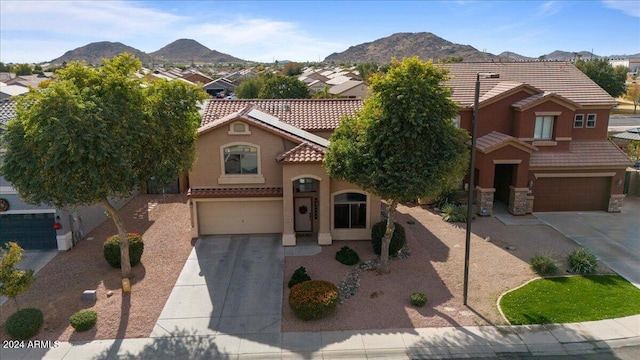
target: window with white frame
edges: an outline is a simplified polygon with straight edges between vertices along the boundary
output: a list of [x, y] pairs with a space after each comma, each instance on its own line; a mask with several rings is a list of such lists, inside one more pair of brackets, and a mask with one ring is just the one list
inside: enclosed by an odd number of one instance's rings
[[351, 192], [339, 194], [334, 196], [334, 227], [337, 229], [344, 229], [365, 228], [366, 226], [367, 212], [367, 198], [366, 194]]
[[224, 156], [224, 170], [226, 175], [239, 174], [258, 174], [258, 150], [256, 147], [248, 145], [234, 145], [223, 148]]
[[535, 126], [534, 133], [534, 139], [539, 140], [552, 140], [553, 136], [554, 116], [536, 116]]
[[594, 128], [596, 125], [596, 114], [589, 114], [587, 115], [586, 126], [588, 128]]
[[573, 127], [576, 128], [582, 128], [584, 125], [584, 114], [576, 114], [574, 118], [574, 123]]

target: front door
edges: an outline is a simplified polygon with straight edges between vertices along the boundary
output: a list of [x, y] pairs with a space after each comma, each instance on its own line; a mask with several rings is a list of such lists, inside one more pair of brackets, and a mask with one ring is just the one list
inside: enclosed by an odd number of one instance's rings
[[294, 198], [295, 224], [295, 232], [312, 232], [312, 198], [307, 197]]

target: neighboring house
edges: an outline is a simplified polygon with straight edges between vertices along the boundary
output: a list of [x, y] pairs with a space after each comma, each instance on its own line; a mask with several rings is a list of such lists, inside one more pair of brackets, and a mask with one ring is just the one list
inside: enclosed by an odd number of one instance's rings
[[367, 84], [360, 80], [349, 80], [345, 82], [331, 87], [328, 92], [332, 95], [337, 96], [344, 98], [363, 99], [367, 96], [368, 90]]
[[0, 100], [5, 100], [11, 98], [11, 97], [25, 94], [29, 92], [29, 88], [19, 85], [7, 85], [3, 83], [0, 83]]
[[[0, 246], [4, 247], [5, 242], [15, 241], [25, 249], [49, 249], [68, 250], [78, 241], [84, 237], [107, 218], [104, 209], [100, 206], [85, 206], [74, 209], [58, 209], [43, 204], [36, 206], [23, 202], [16, 190], [4, 177], [0, 176], [0, 196], [9, 206], [5, 209], [0, 207]], [[0, 131], [4, 128], [9, 120], [15, 117], [15, 100], [10, 99], [0, 101]], [[125, 205], [129, 199], [112, 200], [112, 204], [118, 209]], [[0, 142], [0, 165], [4, 151]], [[60, 229], [53, 229], [56, 222], [60, 225]], [[98, 239], [102, 241], [106, 239]]]
[[204, 85], [203, 88], [207, 93], [213, 97], [222, 97], [221, 93], [226, 95], [231, 93], [235, 91], [236, 85], [231, 81], [226, 78], [219, 78]]
[[481, 79], [477, 133], [475, 190], [479, 214], [491, 215], [494, 201], [500, 201], [508, 205], [509, 212], [516, 215], [546, 211], [600, 211], [619, 212], [623, 204], [625, 169], [633, 163], [615, 144], [606, 139], [610, 110], [617, 105], [616, 101], [572, 64], [565, 62], [519, 62], [515, 63], [447, 63], [452, 79], [446, 83], [454, 89], [452, 98], [461, 105], [457, 122], [464, 129], [471, 129], [476, 73], [498, 73], [500, 78]]
[[192, 71], [194, 72], [189, 72], [183, 75], [182, 74], [182, 78], [189, 81], [193, 83], [202, 85], [210, 83], [213, 79], [206, 75], [202, 73], [197, 71]]
[[296, 245], [296, 234], [315, 234], [320, 244], [331, 244], [332, 240], [369, 239], [372, 225], [380, 220], [380, 199], [354, 185], [330, 178], [321, 163], [328, 146], [328, 137], [339, 124], [342, 115], [355, 113], [363, 105], [361, 100], [325, 99], [319, 100], [210, 100], [206, 107], [197, 140], [197, 159], [189, 175], [192, 224], [192, 235], [270, 233], [282, 234], [282, 244], [287, 246]]

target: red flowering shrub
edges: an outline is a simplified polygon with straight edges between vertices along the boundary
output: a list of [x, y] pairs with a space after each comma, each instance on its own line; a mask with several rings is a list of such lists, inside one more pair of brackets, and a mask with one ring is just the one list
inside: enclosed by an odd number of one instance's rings
[[[116, 234], [109, 237], [104, 243], [103, 250], [105, 258], [110, 265], [115, 268], [121, 268], [121, 263], [119, 235]], [[137, 233], [128, 233], [127, 236], [129, 243], [129, 251], [130, 263], [132, 267], [140, 263], [144, 248], [144, 244], [141, 235]]]
[[289, 296], [289, 304], [294, 313], [300, 318], [304, 320], [313, 320], [322, 318], [327, 316], [334, 312], [338, 302], [339, 294], [337, 286], [331, 282], [320, 280], [310, 280], [298, 284], [292, 287]]

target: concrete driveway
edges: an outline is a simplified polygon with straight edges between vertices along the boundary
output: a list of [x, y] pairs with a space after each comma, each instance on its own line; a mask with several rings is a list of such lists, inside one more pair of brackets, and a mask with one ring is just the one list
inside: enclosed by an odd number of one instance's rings
[[582, 246], [592, 251], [598, 258], [602, 262], [635, 285], [640, 289], [640, 198], [633, 196], [627, 196], [621, 213], [591, 212], [558, 212], [534, 213], [536, 217]]
[[278, 236], [238, 235], [240, 236], [207, 236], [198, 240], [184, 267], [151, 335], [153, 337], [169, 336], [179, 330], [197, 331], [198, 335], [245, 334], [280, 336], [281, 326], [283, 275], [284, 267], [284, 249]]

